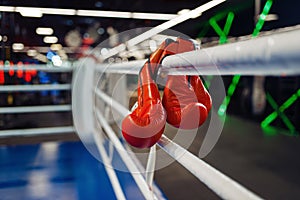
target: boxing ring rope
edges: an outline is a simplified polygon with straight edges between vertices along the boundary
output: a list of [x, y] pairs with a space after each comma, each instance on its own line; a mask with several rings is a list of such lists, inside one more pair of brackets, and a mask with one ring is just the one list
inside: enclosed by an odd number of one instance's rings
[[71, 111], [71, 105], [50, 105], [46, 106], [26, 106], [8, 107], [0, 107], [0, 114], [3, 114], [8, 113], [6, 114], [13, 113], [29, 113], [46, 112], [58, 112]]
[[16, 71], [19, 70], [25, 71], [30, 70], [34, 70], [48, 72], [72, 72], [74, 68], [70, 67], [57, 67], [50, 65], [41, 64], [37, 64], [33, 65], [29, 64], [30, 65], [19, 65], [21, 66], [15, 65], [8, 65], [0, 66], [0, 70], [2, 70], [6, 72], [12, 70]]
[[[193, 75], [233, 75], [237, 74], [244, 75], [295, 75], [300, 74], [300, 69], [299, 65], [300, 59], [299, 55], [300, 53], [300, 29], [298, 29], [281, 32], [248, 40], [206, 48], [194, 51], [174, 55], [166, 57], [162, 63], [161, 73]], [[108, 73], [135, 74], [138, 74], [140, 69], [146, 60], [123, 63], [105, 64], [98, 64], [96, 70]]]
[[56, 127], [35, 128], [20, 129], [4, 130], [0, 130], [0, 138], [16, 136], [31, 136], [42, 135], [53, 134], [70, 133], [74, 133], [75, 131], [74, 127], [72, 126], [58, 126]]
[[[0, 130], [0, 138], [22, 136], [27, 136], [46, 135], [51, 134], [72, 133], [76, 132], [73, 126], [54, 126], [52, 127], [34, 128], [16, 129], [4, 130]], [[63, 105], [48, 105], [26, 106], [16, 106], [0, 107], [0, 114], [9, 114], [32, 113], [60, 112], [69, 112], [73, 110], [70, 104]], [[61, 91], [71, 91], [72, 85], [68, 83], [62, 84], [37, 84], [21, 85], [21, 82], [20, 85], [0, 85], [0, 93], [23, 92], [54, 91], [52, 90]], [[33, 65], [20, 65], [0, 66], [0, 70], [6, 72], [13, 70], [15, 73], [20, 70], [24, 72], [32, 70], [41, 71], [52, 73], [60, 73], [65, 72], [69, 73], [73, 72], [74, 68], [70, 67], [56, 67], [48, 65]]]
[[202, 71], [206, 76], [205, 72], [210, 73], [215, 73], [209, 69], [217, 65], [217, 69], [221, 75], [230, 75], [234, 74], [247, 75], [293, 75], [300, 74], [299, 64], [300, 60], [299, 53], [300, 55], [300, 29], [286, 32], [252, 39], [247, 41], [243, 41], [204, 49], [193, 52], [188, 52], [168, 57], [163, 60], [162, 64], [166, 70], [178, 66], [182, 66], [183, 70], [192, 64], [202, 75]]
[[70, 90], [71, 88], [71, 84], [44, 84], [42, 85], [6, 85], [0, 86], [0, 92], [6, 92], [19, 91], [17, 92], [24, 91], [35, 91], [52, 90]]

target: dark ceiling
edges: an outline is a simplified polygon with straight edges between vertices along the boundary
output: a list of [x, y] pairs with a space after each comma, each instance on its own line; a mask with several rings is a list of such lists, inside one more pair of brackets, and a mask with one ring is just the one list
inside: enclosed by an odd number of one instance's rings
[[[99, 22], [104, 29], [110, 26], [116, 28], [119, 32], [138, 27], [155, 26], [163, 22], [154, 20], [141, 20], [110, 18], [82, 17], [78, 16], [65, 16], [45, 15], [41, 18], [27, 18], [23, 17], [18, 13], [1, 13], [1, 29], [0, 34], [7, 35], [11, 39], [10, 42], [22, 42], [27, 46], [44, 46], [43, 37], [35, 34], [35, 29], [40, 26], [53, 27], [56, 35], [59, 39], [59, 42], [64, 45], [64, 37], [70, 30], [79, 29], [82, 35], [90, 27]], [[71, 0], [50, 0], [46, 1], [36, 0], [0, 0], [0, 5], [13, 6], [47, 7], [52, 8], [62, 8], [100, 10], [143, 12], [166, 13], [175, 14], [184, 8], [192, 9], [209, 1], [206, 0], [147, 0]], [[204, 37], [213, 37], [218, 36], [208, 24], [208, 19], [216, 15], [223, 13], [225, 17], [217, 21], [222, 28], [225, 24], [226, 14], [231, 11], [235, 13], [235, 17], [229, 35], [232, 36], [238, 36], [251, 34], [254, 28], [254, 0], [227, 0], [227, 1], [203, 14], [202, 16], [196, 19], [189, 20], [172, 28], [173, 29], [184, 33], [194, 38], [198, 36], [201, 31], [206, 27], [207, 31]], [[270, 22], [266, 22], [263, 30], [267, 30], [300, 24], [300, 13], [298, 10], [300, 6], [300, 1], [296, 0], [274, 0], [270, 12], [278, 15], [280, 19]], [[108, 36], [106, 33], [100, 37], [98, 42], [107, 38]], [[262, 8], [266, 1], [262, 0]]]

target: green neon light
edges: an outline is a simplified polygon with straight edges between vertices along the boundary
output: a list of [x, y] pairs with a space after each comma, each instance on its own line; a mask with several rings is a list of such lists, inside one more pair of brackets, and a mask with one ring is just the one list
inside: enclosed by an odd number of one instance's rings
[[[288, 99], [278, 108], [278, 106], [274, 100], [270, 95], [267, 95], [267, 99], [268, 101], [275, 111], [265, 118], [261, 123], [261, 127], [264, 128], [268, 127], [271, 122], [272, 122], [279, 116], [288, 128], [293, 135], [296, 131], [296, 129], [288, 118], [283, 112], [295, 102], [300, 96], [300, 89]], [[253, 38], [254, 37], [258, 36], [259, 32], [260, 32], [264, 24], [266, 17], [268, 14], [270, 10], [273, 3], [273, 0], [268, 0], [265, 5], [256, 25], [256, 26], [252, 34]]]
[[285, 129], [280, 128], [271, 126], [265, 126], [267, 127], [263, 127], [262, 129], [264, 133], [264, 135], [268, 136], [272, 136], [276, 135], [281, 134], [289, 136], [295, 136], [295, 133], [292, 133], [288, 131]]
[[292, 123], [289, 119], [284, 113], [280, 112], [279, 111], [279, 115], [280, 117], [291, 132], [294, 133], [296, 129]]
[[265, 128], [266, 127], [273, 121], [277, 118], [278, 115], [277, 112], [274, 112], [272, 113], [266, 118], [261, 122], [261, 127]]
[[[229, 12], [225, 23], [224, 30], [222, 30], [215, 20], [215, 18], [211, 18], [209, 21], [210, 24], [216, 32], [220, 37], [219, 43], [222, 44], [227, 42], [227, 37], [229, 33], [234, 18], [234, 14], [233, 12]], [[240, 78], [240, 75], [235, 75], [232, 80], [232, 82], [229, 87], [227, 91], [227, 94], [218, 110], [218, 114], [222, 117], [225, 113], [230, 102], [232, 96], [236, 88]]]
[[215, 18], [211, 18], [209, 21], [210, 24], [219, 36], [220, 38], [219, 43], [222, 44], [226, 43], [227, 41], [227, 37], [229, 33], [234, 17], [234, 13], [233, 12], [229, 12], [227, 16], [227, 17], [225, 24], [224, 29], [223, 31], [220, 26], [217, 23]]
[[233, 78], [231, 83], [229, 87], [228, 86], [227, 95], [224, 99], [220, 107], [219, 106], [218, 114], [221, 116], [223, 116], [225, 113], [230, 102], [232, 96], [236, 88], [241, 76], [239, 75], [235, 75]]
[[[262, 121], [261, 126], [261, 127], [265, 128], [266, 127], [278, 117], [278, 113], [279, 112], [275, 111], [273, 112]], [[269, 102], [273, 109], [277, 110], [278, 108], [278, 107], [275, 101], [269, 94], [268, 92], [266, 95], [266, 98], [268, 102]]]
[[289, 99], [285, 100], [287, 101], [283, 103], [282, 106], [280, 106], [279, 110], [282, 112], [293, 104], [300, 96], [300, 89], [298, 89], [298, 91], [292, 95]]
[[[297, 89], [299, 90], [295, 93], [281, 105], [278, 109], [281, 112], [283, 112], [293, 104], [300, 96], [300, 89]], [[278, 116], [276, 111], [275, 111], [268, 116], [265, 119], [261, 124], [262, 127], [266, 127], [267, 126], [273, 121], [278, 117], [276, 116]], [[274, 108], [275, 106], [276, 108], [278, 107], [276, 103], [275, 102], [276, 106], [274, 104], [275, 101], [273, 99], [269, 94], [266, 95], [267, 99], [272, 107]]]
[[210, 85], [211, 85], [211, 81], [213, 78], [213, 76], [212, 75], [208, 75], [208, 77], [207, 75], [204, 83], [205, 88], [208, 89], [209, 89]]
[[226, 37], [226, 36], [223, 31], [217, 23], [214, 18], [211, 18], [209, 21], [210, 24], [216, 32], [220, 37]]
[[229, 33], [234, 17], [234, 13], [233, 12], [229, 12], [227, 18], [224, 28], [224, 30], [223, 30], [225, 35], [227, 36]]
[[256, 37], [256, 35], [257, 37], [262, 28], [264, 24], [266, 17], [268, 14], [270, 10], [273, 3], [273, 0], [268, 0], [265, 5], [261, 14], [259, 18], [255, 28], [252, 34], [252, 36]]
[[262, 121], [261, 126], [263, 128], [265, 128], [279, 116], [282, 120], [284, 123], [292, 133], [295, 133], [295, 128], [291, 122], [288, 118], [283, 112], [286, 109], [296, 101], [299, 97], [298, 95], [300, 88], [297, 92], [297, 93], [293, 94], [282, 106], [278, 107], [277, 103], [275, 101], [268, 92], [266, 96], [266, 97], [268, 101], [272, 107], [275, 111], [265, 118], [266, 119]]
[[227, 37], [220, 37], [219, 43], [222, 44], [226, 43], [227, 41]]
[[268, 101], [272, 107], [278, 115], [283, 121], [290, 130], [294, 130], [295, 129], [294, 127], [286, 115], [282, 112], [280, 110], [278, 107], [277, 103], [275, 101], [268, 92], [266, 96], [266, 97]]
[[278, 106], [276, 102], [269, 93], [266, 93], [266, 97], [268, 101], [272, 107], [273, 109], [278, 110]]
[[[227, 93], [227, 95], [220, 107], [218, 111], [219, 116], [220, 115], [224, 115], [226, 111], [232, 95], [233, 94], [236, 87], [240, 79], [240, 75], [235, 75], [230, 86], [232, 85], [236, 85], [234, 87], [230, 88], [229, 86], [228, 91], [228, 92], [231, 91], [232, 93], [230, 94]], [[265, 5], [259, 19], [253, 32], [252, 36], [255, 37], [258, 35], [262, 28], [266, 17], [269, 12], [273, 2], [272, 0], [268, 0]], [[230, 14], [228, 14], [227, 21], [230, 21], [230, 18], [235, 16], [230, 16]], [[224, 29], [225, 33], [224, 34], [226, 33], [226, 26]], [[236, 83], [233, 83], [235, 79]], [[234, 78], [237, 76], [239, 78]], [[227, 96], [231, 96], [229, 97], [227, 99]], [[223, 42], [223, 40], [219, 42]], [[263, 123], [267, 123], [267, 121]]]

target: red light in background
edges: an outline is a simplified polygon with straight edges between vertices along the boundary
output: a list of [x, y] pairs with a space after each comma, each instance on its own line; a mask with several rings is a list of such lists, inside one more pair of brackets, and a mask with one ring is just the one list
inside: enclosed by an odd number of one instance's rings
[[[12, 76], [14, 76], [14, 69], [10, 69], [9, 71], [9, 75]], [[10, 67], [12, 68], [13, 66], [13, 62], [11, 62], [13, 61], [9, 62]]]
[[25, 80], [26, 82], [30, 82], [32, 78], [31, 75], [30, 71], [28, 70], [26, 70], [25, 73]]
[[20, 60], [17, 64], [17, 65], [19, 69], [17, 71], [17, 76], [18, 78], [22, 78], [23, 76], [23, 70], [21, 69], [23, 66], [23, 64]]
[[[33, 77], [37, 75], [37, 70], [33, 69], [31, 70], [30, 71], [32, 77]], [[33, 65], [35, 64], [30, 64]]]
[[34, 68], [32, 71], [31, 69], [31, 74], [32, 76], [36, 76], [37, 74], [37, 72]]
[[[0, 69], [0, 84], [4, 84], [5, 82], [4, 70]], [[3, 68], [3, 64], [4, 64], [2, 60], [0, 60], [0, 68]]]

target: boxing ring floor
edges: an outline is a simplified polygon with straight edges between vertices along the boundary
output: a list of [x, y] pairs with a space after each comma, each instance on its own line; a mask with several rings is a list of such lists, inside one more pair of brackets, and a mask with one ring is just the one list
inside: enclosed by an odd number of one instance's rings
[[[59, 140], [44, 142], [37, 144], [18, 145], [0, 146], [0, 153], [1, 157], [0, 164], [0, 199], [101, 199], [116, 199], [109, 180], [102, 164], [89, 154], [79, 140], [67, 141], [72, 135], [66, 135]], [[300, 199], [300, 193], [298, 189], [300, 185], [300, 160], [297, 155], [300, 150], [299, 140], [295, 137], [287, 137], [281, 134], [270, 136], [263, 132], [258, 124], [232, 116], [228, 116], [220, 139], [213, 150], [204, 160], [221, 171], [267, 199]], [[167, 199], [220, 199], [202, 183], [177, 163], [175, 162], [165, 168], [157, 171], [155, 175], [155, 180]], [[116, 171], [118, 177], [124, 193], [128, 199], [144, 199], [130, 174]], [[188, 151], [197, 154], [203, 138], [203, 134], [198, 134]], [[37, 142], [28, 138], [26, 143]], [[199, 131], [206, 129], [205, 124]], [[40, 123], [44, 122], [40, 116]], [[117, 154], [114, 159], [119, 159]]]
[[[1, 200], [25, 199], [56, 199], [60, 200], [67, 199], [116, 199], [115, 194], [110, 183], [111, 183], [102, 163], [99, 162], [87, 152], [84, 146], [79, 142], [44, 142], [46, 143], [27, 145], [21, 145], [5, 147], [0, 147], [1, 160], [0, 167], [0, 188]], [[143, 196], [129, 173], [116, 172], [126, 198], [127, 199], [143, 199]], [[115, 154], [113, 162], [119, 162], [119, 157]]]

